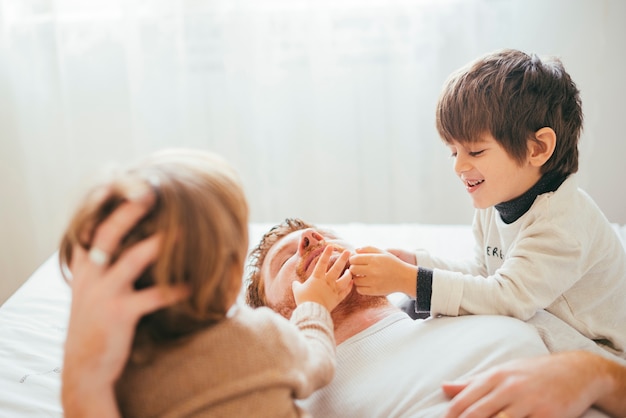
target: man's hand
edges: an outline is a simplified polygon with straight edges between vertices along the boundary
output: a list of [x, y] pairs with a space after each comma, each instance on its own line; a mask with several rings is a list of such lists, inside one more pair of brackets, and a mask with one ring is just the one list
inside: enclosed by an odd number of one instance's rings
[[626, 401], [623, 396], [626, 382], [626, 368], [598, 355], [583, 351], [572, 351], [539, 357], [512, 361], [477, 375], [464, 382], [448, 383], [443, 385], [443, 393], [453, 398], [445, 418], [469, 417], [474, 418], [504, 416], [512, 418], [523, 417], [548, 417], [573, 418], [581, 416], [593, 403], [613, 416], [624, 416], [626, 412]]

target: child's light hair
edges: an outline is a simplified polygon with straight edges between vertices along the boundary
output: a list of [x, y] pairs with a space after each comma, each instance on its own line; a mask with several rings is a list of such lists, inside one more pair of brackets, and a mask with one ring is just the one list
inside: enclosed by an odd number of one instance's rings
[[214, 154], [197, 150], [173, 149], [158, 152], [125, 169], [114, 174], [105, 184], [96, 186], [88, 193], [72, 219], [60, 245], [60, 260], [62, 271], [67, 272], [72, 260], [72, 249], [75, 244], [89, 250], [96, 227], [121, 203], [141, 193], [154, 192], [157, 198], [154, 207], [126, 236], [112, 258], [112, 263], [131, 245], [155, 233], [162, 236], [161, 246], [156, 262], [144, 272], [135, 284], [136, 289], [152, 285], [187, 284], [191, 291], [190, 297], [181, 303], [146, 316], [139, 323], [135, 339], [135, 351], [160, 343], [174, 340], [221, 320], [236, 300], [241, 288], [243, 269], [248, 247], [248, 206], [238, 175], [226, 161]]

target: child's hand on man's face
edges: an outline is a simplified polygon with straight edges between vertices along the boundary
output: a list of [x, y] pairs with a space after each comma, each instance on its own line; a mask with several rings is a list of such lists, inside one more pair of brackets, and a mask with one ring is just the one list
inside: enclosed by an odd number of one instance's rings
[[404, 261], [399, 257], [389, 252], [384, 251], [374, 247], [366, 247], [357, 249], [355, 254], [350, 257], [350, 270], [353, 276], [353, 280], [358, 292], [364, 295], [387, 295], [396, 292], [402, 292], [414, 298], [416, 294], [416, 283], [417, 267], [409, 262]]
[[316, 265], [312, 274], [305, 282], [301, 283], [297, 281], [292, 282], [292, 288], [295, 300], [297, 305], [309, 301], [318, 303], [326, 307], [330, 313], [348, 294], [352, 288], [352, 275], [349, 269], [345, 269], [347, 263], [350, 255], [349, 251], [345, 251], [333, 263], [329, 269], [330, 259], [334, 249], [330, 246], [327, 246], [322, 253]]

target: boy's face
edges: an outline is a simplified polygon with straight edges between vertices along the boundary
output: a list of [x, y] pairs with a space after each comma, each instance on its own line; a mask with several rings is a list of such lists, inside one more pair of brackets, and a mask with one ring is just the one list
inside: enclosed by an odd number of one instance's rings
[[467, 191], [470, 195], [476, 208], [483, 209], [517, 198], [533, 186], [541, 177], [540, 168], [531, 165], [526, 159], [521, 165], [508, 154], [492, 135], [484, 134], [479, 141], [471, 143], [463, 143], [455, 141], [449, 146], [454, 162], [454, 170], [464, 184]]

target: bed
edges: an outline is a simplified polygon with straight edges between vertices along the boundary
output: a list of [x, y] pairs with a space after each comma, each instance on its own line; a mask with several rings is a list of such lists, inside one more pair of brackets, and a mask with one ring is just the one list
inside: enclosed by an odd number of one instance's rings
[[[60, 275], [56, 254], [52, 254], [0, 308], [0, 415], [15, 417], [63, 417], [59, 396], [60, 390], [60, 374], [62, 367], [62, 353], [70, 302], [70, 291]], [[465, 225], [382, 224], [346, 223], [319, 225], [332, 229], [340, 236], [356, 245], [374, 245], [383, 248], [426, 248], [434, 253], [451, 257], [462, 257], [471, 252], [472, 244], [471, 226]], [[250, 226], [250, 242], [253, 246], [271, 225], [256, 223]], [[616, 232], [622, 237], [622, 242], [626, 242], [626, 226], [614, 225]], [[389, 295], [394, 303], [401, 303], [404, 295]]]

